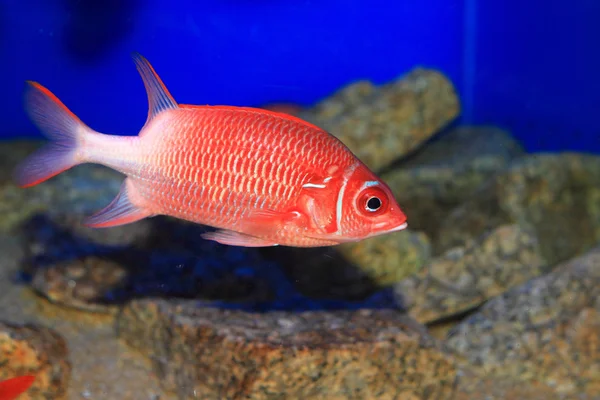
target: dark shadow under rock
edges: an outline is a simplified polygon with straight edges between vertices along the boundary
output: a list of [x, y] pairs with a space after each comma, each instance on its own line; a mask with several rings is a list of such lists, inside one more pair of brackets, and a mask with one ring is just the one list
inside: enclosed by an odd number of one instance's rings
[[[26, 241], [26, 257], [22, 264], [23, 276], [31, 278], [33, 287], [53, 302], [89, 311], [112, 312], [116, 310], [115, 306], [139, 297], [157, 296], [220, 301], [221, 307], [263, 311], [277, 309], [309, 310], [313, 309], [398, 308], [391, 288], [374, 290], [367, 296], [356, 298], [318, 299], [302, 294], [283, 271], [279, 263], [266, 260], [258, 249], [226, 246], [202, 239], [200, 235], [207, 229], [201, 226], [159, 217], [149, 220], [148, 224], [136, 225], [141, 232], [126, 226], [103, 231], [106, 236], [98, 240], [78, 228], [72, 229], [63, 221], [59, 225], [46, 216], [40, 215], [26, 222], [21, 231]], [[126, 245], [115, 245], [111, 234], [121, 238], [125, 229], [133, 240], [125, 241]]]
[[276, 261], [290, 278], [298, 290], [308, 296], [325, 299], [350, 299], [361, 300], [417, 272], [430, 261], [431, 247], [428, 239], [423, 233], [407, 230], [363, 240], [357, 243], [347, 243], [336, 246], [317, 248], [294, 248], [286, 247], [266, 248], [260, 251], [266, 258]]

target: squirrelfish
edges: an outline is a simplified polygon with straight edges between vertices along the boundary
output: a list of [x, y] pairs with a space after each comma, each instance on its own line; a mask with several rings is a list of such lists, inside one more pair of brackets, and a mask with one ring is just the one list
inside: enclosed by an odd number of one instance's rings
[[337, 138], [319, 127], [291, 115], [257, 108], [225, 106], [202, 106], [177, 104], [147, 59], [136, 53], [133, 58], [146, 90], [149, 106], [147, 119], [138, 136], [132, 137], [102, 134], [88, 127], [45, 87], [30, 80], [25, 94], [26, 108], [32, 120], [52, 141], [30, 156], [17, 167], [15, 178], [20, 187], [34, 186], [78, 164], [91, 163], [103, 165], [123, 173], [126, 177], [116, 198], [107, 206], [83, 222], [88, 227], [112, 227], [159, 215], [166, 215], [216, 228], [202, 237], [224, 244], [252, 247], [281, 245], [299, 247], [329, 246], [401, 230], [407, 227], [406, 217], [389, 188]]

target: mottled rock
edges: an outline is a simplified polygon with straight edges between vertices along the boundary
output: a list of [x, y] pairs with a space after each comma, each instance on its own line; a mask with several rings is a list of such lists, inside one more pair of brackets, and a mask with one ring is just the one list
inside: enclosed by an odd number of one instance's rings
[[475, 195], [480, 187], [494, 176], [508, 167], [512, 161], [523, 155], [523, 149], [508, 133], [500, 129], [488, 126], [466, 126], [453, 129], [437, 137], [395, 168], [383, 174], [382, 178], [390, 187], [399, 203], [407, 214], [410, 228], [425, 232], [432, 241], [436, 255], [447, 249], [438, 246], [438, 232], [443, 220], [457, 207]]
[[159, 296], [212, 300], [225, 302], [224, 306], [252, 310], [296, 310], [354, 308], [362, 306], [371, 306], [377, 308], [395, 308], [396, 304], [391, 291], [375, 291], [359, 298], [327, 299], [311, 299], [297, 290], [293, 281], [283, 273], [281, 265], [264, 259], [256, 249], [222, 245], [202, 239], [200, 235], [204, 228], [194, 224], [181, 223], [172, 219], [157, 218], [153, 221], [154, 233], [134, 247], [112, 246], [98, 244], [59, 227], [49, 218], [39, 216], [29, 221], [25, 228], [27, 257], [21, 263], [21, 269], [28, 276], [32, 276], [32, 286], [40, 293], [55, 303], [70, 307], [89, 311], [114, 313], [119, 305], [135, 297]]
[[460, 104], [452, 83], [438, 71], [417, 68], [393, 82], [377, 87], [369, 82], [363, 81], [351, 84], [310, 109], [300, 112], [299, 116], [327, 130], [344, 142], [356, 155], [372, 169], [378, 170], [415, 149], [455, 118], [459, 114]]
[[93, 256], [83, 258], [60, 263], [49, 268], [39, 268], [35, 270], [32, 287], [54, 303], [94, 312], [111, 312], [116, 310], [107, 303], [107, 296], [110, 292], [121, 289], [126, 285], [128, 271], [124, 266], [116, 262]]
[[[523, 154], [521, 146], [505, 131], [487, 126], [455, 128], [425, 146], [397, 167], [383, 174], [383, 178], [390, 186], [409, 219], [409, 230], [353, 243], [336, 246], [330, 249], [306, 250], [281, 249], [267, 250], [268, 255], [275, 254], [285, 270], [297, 283], [302, 292], [319, 297], [346, 297], [357, 298], [368, 295], [377, 287], [392, 284], [418, 271], [429, 262], [431, 253], [441, 253], [443, 249], [436, 245], [439, 228], [445, 218], [458, 206], [476, 194], [479, 187], [508, 166], [510, 162]], [[495, 228], [500, 225], [503, 219], [487, 221]]]
[[600, 246], [585, 255], [556, 267], [553, 272], [530, 281], [491, 300], [476, 313], [466, 319], [450, 331], [447, 343], [458, 355], [466, 358], [470, 364], [494, 376], [515, 378], [523, 381], [543, 382], [560, 393], [567, 395], [585, 394], [600, 399]]
[[403, 305], [415, 319], [422, 323], [432, 323], [470, 310], [480, 305], [487, 300], [502, 293], [507, 290], [542, 274], [546, 264], [542, 257], [537, 239], [532, 232], [517, 225], [504, 225], [465, 246], [452, 249], [432, 261], [416, 274], [403, 280], [396, 285], [396, 291]]
[[406, 230], [364, 240], [356, 243], [346, 243], [336, 247], [343, 257], [366, 273], [377, 285], [384, 286], [398, 282], [402, 279], [413, 274], [421, 269], [431, 258], [431, 245], [426, 235], [420, 232]]
[[[28, 256], [23, 264], [23, 270], [32, 276], [32, 287], [53, 302], [63, 305], [89, 311], [102, 312], [116, 312], [116, 306], [136, 296], [176, 296], [186, 298], [220, 299], [230, 301], [265, 301], [274, 297], [274, 287], [263, 274], [271, 265], [262, 260], [257, 252], [251, 249], [220, 245], [204, 240], [195, 247], [195, 252], [185, 251], [185, 243], [170, 244], [165, 238], [154, 237], [155, 250], [148, 249], [149, 243], [144, 242], [137, 248], [101, 245], [80, 237], [69, 231], [64, 231], [48, 218], [39, 217], [30, 221], [26, 228]], [[201, 242], [198, 226], [173, 224], [169, 230], [163, 231], [175, 241], [183, 230]]]
[[382, 288], [397, 282], [421, 269], [431, 258], [431, 245], [426, 235], [408, 229], [403, 231], [380, 236], [353, 243], [348, 243], [327, 248], [305, 249], [283, 248], [263, 249], [263, 255], [279, 262], [282, 268], [303, 294], [317, 298], [346, 299], [360, 300], [371, 295]]
[[71, 372], [71, 367], [68, 357], [68, 350], [64, 339], [55, 331], [46, 327], [34, 325], [16, 325], [8, 323], [0, 322], [0, 381], [16, 376], [29, 375], [36, 375], [35, 381], [22, 399], [64, 399], [70, 378]]
[[442, 223], [438, 235], [439, 240], [438, 247], [445, 249], [461, 245], [470, 239], [476, 238], [501, 224], [514, 223], [532, 226], [540, 242], [542, 254], [549, 264], [553, 265], [582, 253], [594, 246], [600, 239], [600, 157], [581, 154], [563, 153], [565, 154], [533, 154], [517, 160], [504, 172], [498, 175], [453, 211]]
[[181, 399], [223, 399], [329, 398], [336, 399], [395, 398], [449, 398], [454, 391], [458, 373], [454, 362], [425, 331], [423, 327], [412, 320], [394, 311], [354, 311], [291, 313], [276, 312], [257, 314], [206, 307], [193, 302], [171, 302], [150, 299], [131, 302], [119, 318], [119, 334], [127, 343], [150, 357], [156, 372], [165, 388], [176, 392]]
[[[551, 388], [546, 385], [535, 382], [533, 383], [525, 383], [509, 379], [503, 379], [483, 377], [472, 374], [468, 376], [463, 376], [460, 381], [456, 393], [450, 400], [567, 400], [567, 397], [561, 395]], [[583, 397], [579, 397], [574, 398], [569, 396], [568, 400], [592, 400], [591, 398]]]
[[[7, 232], [12, 230], [37, 213], [44, 213], [48, 215], [68, 214], [80, 218], [99, 210], [109, 204], [118, 192], [123, 179], [122, 175], [105, 167], [94, 165], [82, 165], [65, 172], [40, 185], [24, 189], [17, 187], [10, 177], [15, 166], [7, 163], [3, 178], [0, 182], [0, 213], [3, 217], [0, 221], [0, 231]], [[40, 147], [43, 142], [33, 142], [29, 145], [18, 145], [22, 142], [7, 141], [0, 144], [0, 158], [11, 153], [9, 161], [14, 162], [23, 160], [32, 150]]]
[[0, 140], [0, 152], [2, 156], [0, 158], [0, 187], [12, 181], [12, 175], [14, 166], [24, 158], [24, 157], [32, 152], [40, 146], [42, 142], [34, 140]]

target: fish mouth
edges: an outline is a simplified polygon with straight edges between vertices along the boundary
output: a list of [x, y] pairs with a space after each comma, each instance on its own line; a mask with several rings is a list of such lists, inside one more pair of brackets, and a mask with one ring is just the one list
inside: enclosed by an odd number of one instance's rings
[[358, 241], [364, 239], [382, 235], [403, 230], [407, 228], [408, 225], [406, 221], [404, 223], [394, 228], [390, 229], [386, 231], [382, 231], [366, 236], [361, 239], [351, 240], [354, 241]]
[[408, 225], [407, 222], [404, 222], [404, 223], [390, 230], [389, 232], [395, 232], [400, 231], [406, 229]]

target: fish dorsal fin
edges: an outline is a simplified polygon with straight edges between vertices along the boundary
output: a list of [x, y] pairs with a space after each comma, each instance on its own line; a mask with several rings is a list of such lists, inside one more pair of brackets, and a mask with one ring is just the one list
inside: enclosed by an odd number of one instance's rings
[[132, 53], [132, 57], [136, 65], [136, 67], [143, 81], [147, 93], [149, 106], [148, 115], [146, 123], [147, 124], [157, 115], [164, 111], [179, 108], [177, 103], [172, 96], [148, 60], [138, 53]]

